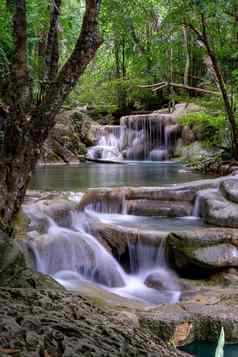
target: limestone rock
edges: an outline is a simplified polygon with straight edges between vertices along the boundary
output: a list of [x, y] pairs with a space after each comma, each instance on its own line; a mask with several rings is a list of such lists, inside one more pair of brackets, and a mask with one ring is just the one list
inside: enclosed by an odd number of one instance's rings
[[85, 156], [87, 147], [94, 145], [96, 136], [96, 129], [99, 125], [95, 122], [80, 108], [62, 111], [57, 117], [57, 122], [45, 143], [42, 149], [41, 160], [44, 162], [49, 162], [62, 161], [65, 163], [69, 163], [73, 161], [77, 162]]
[[167, 233], [163, 231], [149, 231], [139, 230], [134, 228], [130, 228], [117, 225], [106, 224], [99, 221], [90, 221], [90, 230], [92, 233], [109, 252], [118, 260], [125, 270], [129, 271], [131, 270], [130, 261], [130, 254], [129, 249], [133, 247], [135, 248], [135, 251], [138, 246], [142, 249], [145, 247], [153, 249], [157, 251], [163, 240], [167, 237]]
[[131, 201], [143, 200], [158, 201], [183, 202], [188, 202], [193, 203], [195, 199], [196, 195], [198, 191], [207, 189], [212, 188], [217, 188], [220, 183], [225, 178], [219, 178], [217, 179], [210, 179], [191, 182], [180, 184], [171, 185], [168, 187], [133, 187], [111, 188], [102, 188], [88, 189], [82, 198], [79, 204], [79, 209], [82, 210], [86, 207], [92, 204], [99, 203], [113, 203], [117, 202], [119, 207], [118, 214], [122, 208], [123, 203]]
[[238, 267], [238, 231], [235, 229], [206, 228], [192, 231], [189, 231], [173, 233], [169, 235], [167, 241], [171, 263], [175, 266], [177, 270], [191, 277], [194, 276], [198, 276], [209, 272], [223, 268], [232, 267]]
[[149, 329], [141, 328], [134, 313], [105, 310], [92, 303], [78, 294], [72, 294], [65, 292], [28, 289], [0, 289], [0, 345], [2, 349], [16, 349], [19, 357], [46, 355], [58, 357], [75, 356], [88, 356], [92, 357], [103, 356], [117, 357], [121, 356], [167, 357], [180, 357], [189, 355], [167, 345], [155, 334]]
[[[234, 228], [238, 228], [238, 204], [228, 200], [222, 195], [220, 191], [216, 190], [205, 190], [200, 193], [200, 197], [202, 208], [202, 215], [205, 222], [211, 224], [215, 226], [229, 227]], [[222, 187], [224, 187], [226, 181], [225, 179]]]
[[220, 186], [220, 189], [224, 196], [228, 200], [237, 204], [238, 204], [238, 179], [236, 178], [231, 178], [223, 181]]
[[152, 273], [147, 276], [144, 282], [144, 283], [147, 287], [152, 288], [158, 290], [166, 290], [175, 291], [175, 290], [179, 291], [180, 289], [180, 285], [177, 278], [175, 274], [173, 274], [166, 269], [162, 268], [161, 268], [157, 271]]
[[127, 210], [128, 214], [140, 216], [149, 216], [172, 217], [178, 217], [191, 216], [193, 207], [189, 202], [184, 202], [174, 201], [176, 202], [168, 201], [145, 200], [130, 200], [127, 205]]
[[56, 281], [49, 277], [33, 271], [29, 269], [22, 249], [17, 241], [12, 238], [9, 238], [5, 233], [1, 232], [0, 233], [0, 286], [19, 288], [44, 288], [63, 289]]
[[210, 342], [217, 342], [222, 325], [224, 328], [227, 342], [236, 343], [238, 339], [238, 324], [237, 307], [238, 289], [207, 289], [192, 298], [178, 304], [166, 304], [139, 314], [139, 324], [150, 329], [167, 341], [181, 345], [189, 344], [195, 340], [200, 340]]

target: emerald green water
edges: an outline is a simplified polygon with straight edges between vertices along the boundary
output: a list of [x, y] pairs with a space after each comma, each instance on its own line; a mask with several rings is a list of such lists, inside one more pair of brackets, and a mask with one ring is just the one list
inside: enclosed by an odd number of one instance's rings
[[[175, 163], [169, 162], [165, 163], [145, 162], [130, 162], [122, 165], [110, 164], [84, 163], [79, 165], [67, 166], [66, 165], [54, 166], [38, 167], [33, 174], [30, 186], [31, 189], [41, 190], [70, 191], [83, 191], [91, 187], [105, 187], [128, 186], [164, 186], [170, 184], [180, 183], [208, 178], [207, 176], [192, 172], [179, 163]], [[197, 342], [183, 348], [183, 350], [188, 352], [197, 357], [215, 357], [216, 344], [201, 342]], [[184, 221], [180, 219], [174, 220], [173, 222], [169, 219], [165, 219], [159, 222], [152, 221], [147, 218], [139, 217], [137, 224], [141, 226], [154, 225], [156, 229], [159, 223], [159, 229], [166, 229], [173, 223], [177, 230], [184, 226]], [[225, 350], [224, 357], [238, 357], [238, 345], [226, 345]], [[117, 222], [118, 217], [114, 217], [116, 223], [122, 223], [129, 227], [135, 224], [134, 220], [126, 222]], [[195, 226], [199, 226], [201, 222], [186, 221], [186, 229], [188, 225]]]
[[207, 178], [207, 176], [192, 172], [179, 163], [165, 162], [128, 162], [124, 164], [111, 164], [83, 163], [79, 165], [65, 166], [67, 165], [38, 167], [33, 174], [30, 186], [31, 189], [66, 191], [82, 191], [94, 187], [108, 187], [131, 186], [162, 186], [170, 184], [180, 183]]
[[[215, 357], [216, 344], [204, 342], [197, 342], [182, 348], [180, 348], [184, 351], [191, 353], [193, 356], [198, 357]], [[235, 345], [227, 345], [225, 346], [224, 357], [238, 357], [238, 344], [233, 344]]]

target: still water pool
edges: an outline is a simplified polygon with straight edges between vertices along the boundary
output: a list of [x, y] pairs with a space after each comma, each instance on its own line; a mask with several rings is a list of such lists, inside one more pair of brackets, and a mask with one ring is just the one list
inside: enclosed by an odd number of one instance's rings
[[70, 166], [66, 165], [38, 167], [33, 174], [30, 186], [31, 189], [66, 191], [82, 191], [88, 188], [97, 187], [142, 186], [162, 186], [170, 184], [180, 183], [207, 178], [207, 176], [195, 173], [187, 169], [180, 163], [166, 162], [156, 163], [158, 162], [128, 162], [124, 164], [111, 164], [83, 163], [79, 165], [74, 165]]
[[[192, 343], [192, 344], [183, 348], [182, 349], [187, 352], [191, 353], [193, 356], [198, 357], [215, 357], [216, 344], [203, 342], [195, 342], [197, 343]], [[224, 357], [238, 357], [238, 345], [236, 344], [234, 345], [227, 345], [225, 346]]]

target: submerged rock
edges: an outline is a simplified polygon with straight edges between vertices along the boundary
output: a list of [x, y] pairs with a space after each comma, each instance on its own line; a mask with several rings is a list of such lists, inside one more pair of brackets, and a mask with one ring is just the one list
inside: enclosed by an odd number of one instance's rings
[[152, 288], [157, 290], [161, 290], [180, 291], [181, 288], [177, 278], [175, 274], [168, 270], [168, 269], [161, 268], [154, 272], [152, 273], [147, 276], [144, 282], [144, 283], [147, 287]]

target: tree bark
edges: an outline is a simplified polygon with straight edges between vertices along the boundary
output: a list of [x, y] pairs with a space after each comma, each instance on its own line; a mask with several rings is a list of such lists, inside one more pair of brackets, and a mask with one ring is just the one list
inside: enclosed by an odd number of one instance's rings
[[[13, 34], [15, 39], [15, 54], [12, 66], [12, 92], [16, 87], [16, 92], [13, 97], [7, 116], [7, 123], [4, 133], [4, 138], [3, 143], [0, 148], [1, 152], [0, 165], [0, 229], [13, 236], [13, 223], [24, 199], [27, 186], [30, 179], [31, 173], [36, 164], [40, 154], [40, 148], [55, 124], [55, 118], [66, 98], [94, 56], [101, 43], [101, 39], [97, 22], [100, 2], [96, 0], [86, 0], [86, 8], [83, 20], [82, 28], [74, 49], [70, 57], [56, 77], [51, 85], [47, 87], [44, 95], [40, 103], [36, 105], [33, 103], [29, 94], [30, 89], [28, 77], [27, 56], [27, 33], [25, 0], [17, 0], [15, 6], [13, 18], [14, 28]], [[53, 45], [51, 54], [54, 56], [55, 52]], [[50, 72], [55, 74], [51, 67]], [[52, 62], [56, 63], [51, 56]]]
[[184, 45], [185, 48], [186, 60], [184, 72], [184, 85], [189, 85], [189, 79], [190, 63], [190, 59], [189, 42], [189, 35], [188, 28], [185, 26], [183, 26]]
[[207, 33], [207, 27], [206, 20], [204, 14], [201, 14], [201, 18], [202, 32], [198, 30], [191, 24], [188, 25], [193, 31], [197, 36], [199, 41], [203, 43], [204, 46], [211, 61], [220, 91], [223, 99], [224, 107], [228, 120], [230, 124], [232, 135], [232, 147], [233, 157], [238, 161], [238, 129], [237, 127], [235, 113], [233, 109], [231, 99], [230, 101], [229, 95], [227, 91], [222, 73], [215, 53], [210, 43], [210, 40]]
[[58, 29], [59, 23], [58, 25], [58, 20], [60, 13], [61, 4], [61, 0], [54, 0], [53, 3], [53, 7], [51, 15], [50, 25], [47, 38], [47, 42], [46, 47], [44, 59], [44, 64], [43, 81], [45, 82], [49, 82], [53, 81], [56, 77], [58, 72], [59, 52]]
[[27, 57], [27, 27], [26, 8], [26, 4], [25, 0], [14, 0], [12, 6], [13, 16], [12, 20], [15, 51], [10, 67], [10, 74], [9, 91], [10, 101], [14, 106], [16, 103], [24, 110], [25, 110], [31, 98], [31, 93], [29, 79]]

